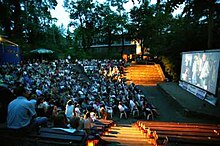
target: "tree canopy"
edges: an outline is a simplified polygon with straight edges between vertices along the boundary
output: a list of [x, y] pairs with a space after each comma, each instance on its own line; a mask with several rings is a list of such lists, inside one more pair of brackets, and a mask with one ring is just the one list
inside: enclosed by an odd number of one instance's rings
[[[158, 56], [165, 56], [171, 60], [175, 71], [180, 62], [180, 53], [184, 51], [191, 51], [220, 48], [220, 0], [214, 0], [157, 0], [157, 4], [151, 4], [149, 0], [133, 0], [133, 7], [128, 13], [124, 6], [129, 0], [105, 0], [102, 4], [97, 0], [65, 0], [63, 6], [68, 13], [71, 20], [67, 29], [62, 26], [55, 26], [57, 19], [52, 17], [50, 11], [57, 6], [57, 0], [38, 0], [34, 1], [16, 0], [2, 0], [0, 3], [0, 10], [1, 14], [0, 21], [0, 35], [7, 36], [9, 40], [13, 41], [18, 44], [22, 49], [24, 54], [36, 48], [41, 47], [52, 49], [57, 57], [64, 57], [70, 54], [74, 55], [79, 48], [80, 52], [89, 50], [91, 45], [96, 44], [106, 44], [110, 47], [114, 40], [118, 40], [123, 44], [124, 38], [135, 39], [141, 40], [142, 48], [150, 48], [151, 53]], [[183, 12], [176, 16], [173, 16], [173, 12], [181, 6]]]

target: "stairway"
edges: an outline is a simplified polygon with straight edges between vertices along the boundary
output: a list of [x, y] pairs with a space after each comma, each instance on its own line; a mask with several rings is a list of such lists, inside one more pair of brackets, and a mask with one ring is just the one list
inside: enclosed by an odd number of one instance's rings
[[161, 68], [159, 64], [147, 65], [142, 65], [132, 64], [125, 69], [126, 74], [125, 77], [129, 85], [130, 81], [131, 81], [137, 85], [154, 86], [156, 86], [156, 84], [164, 81], [165, 79], [165, 77]]
[[149, 139], [147, 139], [141, 131], [139, 131], [138, 127], [134, 125], [128, 124], [121, 124], [111, 128], [108, 133], [103, 136], [102, 137], [103, 140], [107, 141], [107, 146], [153, 146], [150, 143]]

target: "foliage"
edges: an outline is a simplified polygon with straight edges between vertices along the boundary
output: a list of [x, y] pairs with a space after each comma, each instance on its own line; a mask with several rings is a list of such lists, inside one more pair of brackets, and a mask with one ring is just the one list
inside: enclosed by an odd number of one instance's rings
[[[219, 10], [220, 4], [216, 0], [212, 1], [206, 1], [192, 0], [190, 1], [186, 0], [174, 1], [176, 0], [171, 0], [167, 2], [160, 0], [158, 0], [156, 5], [149, 5], [148, 1], [139, 7], [134, 7], [131, 11], [131, 22], [128, 26], [129, 33], [132, 37], [143, 41], [143, 47], [150, 48], [151, 53], [158, 56], [166, 56], [166, 59], [162, 59], [165, 65], [166, 71], [169, 74], [173, 77], [172, 73], [180, 74], [180, 62], [181, 58], [180, 53], [186, 51], [192, 51], [210, 49], [214, 49], [220, 47], [220, 43], [216, 43], [220, 41], [219, 20]], [[172, 12], [182, 3], [186, 4], [184, 5], [182, 14], [176, 17], [172, 17]]]
[[[35, 1], [15, 0], [0, 0], [0, 34], [7, 36], [9, 40], [19, 44], [23, 54], [28, 55], [30, 50], [41, 47], [51, 49], [55, 51], [54, 58], [64, 58], [69, 55], [75, 58], [86, 58], [99, 57], [101, 56], [92, 56], [89, 52], [91, 53], [90, 46], [94, 44], [108, 44], [110, 49], [112, 43], [116, 40], [124, 45], [124, 38], [135, 39], [141, 40], [142, 52], [144, 48], [149, 48], [151, 54], [158, 56], [163, 56], [161, 61], [163, 61], [167, 72], [175, 81], [180, 71], [181, 52], [220, 48], [220, 0], [171, 0], [167, 1], [163, 0], [157, 0], [156, 4], [152, 5], [147, 1], [138, 0], [139, 4], [134, 6], [129, 13], [125, 11], [124, 5], [129, 0], [105, 0], [104, 3], [100, 3], [96, 0], [65, 0], [63, 4], [71, 19], [69, 28], [59, 27], [55, 25], [56, 19], [51, 17], [50, 10], [55, 8], [57, 4], [57, 0], [39, 0]], [[182, 3], [182, 13], [174, 17], [173, 13]], [[74, 28], [73, 33], [68, 29]], [[111, 57], [119, 57], [117, 56], [108, 56]]]

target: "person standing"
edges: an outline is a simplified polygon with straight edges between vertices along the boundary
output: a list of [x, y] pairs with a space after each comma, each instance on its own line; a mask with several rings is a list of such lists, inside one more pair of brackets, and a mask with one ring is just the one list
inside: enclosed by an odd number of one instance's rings
[[202, 62], [200, 68], [200, 72], [201, 70], [200, 75], [201, 87], [206, 90], [207, 90], [208, 84], [207, 86], [209, 73], [210, 68], [208, 59], [205, 53], [202, 55]]
[[198, 82], [199, 78], [198, 80], [199, 74], [199, 66], [200, 62], [198, 61], [200, 61], [197, 54], [194, 56], [194, 59], [192, 67], [192, 84], [197, 85], [198, 83]]

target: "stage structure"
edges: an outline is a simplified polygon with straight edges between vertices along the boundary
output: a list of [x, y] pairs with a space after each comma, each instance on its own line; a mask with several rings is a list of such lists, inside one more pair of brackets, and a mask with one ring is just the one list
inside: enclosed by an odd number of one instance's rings
[[6, 63], [13, 64], [19, 64], [21, 60], [20, 49], [18, 45], [4, 38], [3, 39], [0, 35], [0, 65], [3, 64], [8, 64]]
[[220, 53], [220, 49], [215, 49], [217, 50], [207, 50], [201, 51], [187, 52], [183, 52], [182, 55], [181, 73], [180, 76], [179, 86], [191, 93], [202, 100], [204, 100], [208, 102], [213, 105], [217, 105], [218, 102], [220, 102]]

